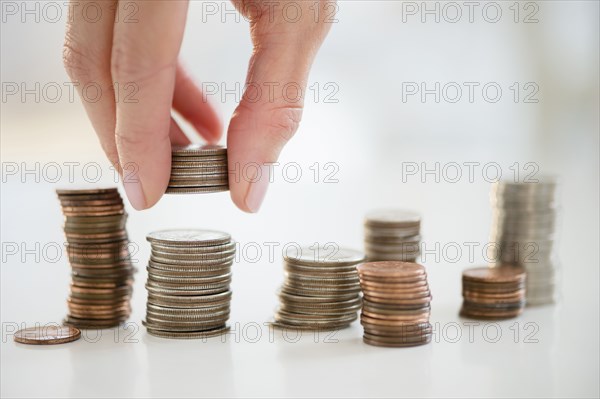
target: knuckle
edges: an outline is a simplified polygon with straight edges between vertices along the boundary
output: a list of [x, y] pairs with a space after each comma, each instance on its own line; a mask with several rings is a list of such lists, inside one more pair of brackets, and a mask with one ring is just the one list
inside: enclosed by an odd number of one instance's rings
[[267, 134], [275, 140], [283, 142], [283, 144], [287, 143], [295, 134], [299, 127], [303, 111], [301, 107], [278, 107], [269, 112], [270, 117], [267, 123]]
[[78, 50], [77, 46], [75, 46], [70, 42], [66, 41], [63, 47], [63, 64], [68, 76], [72, 79], [76, 80], [88, 75], [90, 74], [89, 70], [90, 64], [82, 52]]
[[130, 43], [120, 43], [114, 45], [112, 49], [110, 70], [113, 77], [116, 81], [141, 82], [149, 80], [163, 73], [171, 73], [175, 71], [177, 63], [177, 58], [169, 56], [157, 56], [150, 54], [145, 54], [133, 49]]
[[78, 40], [68, 32], [67, 33], [63, 46], [63, 65], [69, 77], [74, 80], [77, 80], [91, 77], [94, 71], [99, 69], [103, 62], [98, 55], [93, 53], [92, 46], [88, 46]]
[[[147, 136], [143, 134], [138, 129], [133, 129], [125, 133], [119, 130], [116, 131], [115, 136], [117, 146], [120, 152], [125, 148], [132, 148], [141, 149], [142, 146], [146, 145], [148, 140]], [[139, 132], [141, 133], [134, 133]]]

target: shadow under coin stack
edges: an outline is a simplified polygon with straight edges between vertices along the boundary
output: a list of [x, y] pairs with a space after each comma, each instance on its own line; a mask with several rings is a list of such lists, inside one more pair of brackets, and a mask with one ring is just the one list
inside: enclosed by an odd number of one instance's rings
[[132, 290], [134, 268], [131, 263], [128, 247], [129, 243], [126, 227], [127, 214], [124, 209], [122, 198], [115, 187], [106, 189], [56, 190], [65, 216], [64, 229], [66, 240], [65, 247], [72, 270], [72, 278], [70, 294], [68, 301], [69, 312], [63, 323], [79, 328], [108, 328], [116, 326], [129, 318], [131, 311], [130, 302]]
[[510, 266], [500, 267], [479, 267], [465, 270], [462, 275], [463, 303], [460, 315], [464, 317], [479, 319], [503, 319], [515, 317], [521, 314], [525, 305], [525, 283], [526, 275], [522, 268]]
[[364, 254], [354, 250], [338, 248], [333, 245], [329, 247], [304, 247], [298, 256], [284, 256], [285, 280], [279, 295], [280, 301], [280, 306], [275, 316], [274, 327], [299, 330], [329, 330], [345, 328], [352, 322], [357, 319], [357, 313], [361, 306], [360, 289], [356, 266], [365, 260]]
[[206, 193], [225, 191], [229, 190], [228, 181], [228, 175], [227, 152], [226, 148], [215, 145], [199, 145], [194, 144], [183, 147], [172, 147], [172, 161], [170, 181], [167, 188], [166, 193], [177, 194]]
[[494, 207], [494, 214], [491, 241], [497, 244], [500, 250], [496, 264], [501, 265], [508, 264], [523, 267], [527, 275], [526, 289], [527, 305], [541, 305], [555, 302], [555, 289], [558, 264], [554, 251], [555, 230], [557, 209], [555, 200], [556, 180], [551, 178], [547, 178], [537, 183], [526, 183], [500, 182], [495, 185], [492, 192], [492, 203]]
[[222, 334], [230, 330], [226, 323], [229, 318], [231, 296], [230, 285], [232, 277], [231, 268], [235, 255], [235, 244], [228, 233], [206, 230], [166, 230], [150, 233], [147, 238], [151, 245], [151, 257], [147, 268], [148, 276], [146, 287], [148, 291], [148, 298], [146, 319], [143, 323], [150, 334], [161, 337], [189, 339], [210, 337]]
[[386, 209], [373, 211], [367, 214], [364, 222], [365, 242], [365, 251], [369, 261], [376, 261], [393, 260], [410, 262], [414, 262], [420, 254], [420, 224], [421, 220], [420, 215], [415, 212], [397, 209]]
[[371, 345], [387, 347], [406, 347], [426, 344], [431, 341], [432, 327], [429, 321], [431, 296], [424, 267], [420, 264], [397, 261], [366, 262], [357, 267], [361, 286], [364, 295], [361, 317], [361, 323], [364, 328], [363, 342]]

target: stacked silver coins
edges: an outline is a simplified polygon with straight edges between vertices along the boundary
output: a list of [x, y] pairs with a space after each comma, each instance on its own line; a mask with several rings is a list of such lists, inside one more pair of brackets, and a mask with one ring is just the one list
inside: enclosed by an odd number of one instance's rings
[[496, 244], [499, 250], [495, 260], [497, 266], [506, 264], [524, 267], [527, 275], [526, 284], [526, 295], [527, 305], [541, 305], [555, 302], [556, 293], [555, 289], [558, 264], [554, 249], [557, 210], [556, 195], [557, 182], [555, 178], [548, 177], [536, 183], [499, 182], [493, 186], [491, 198], [494, 211], [491, 241]]
[[230, 285], [232, 277], [231, 269], [235, 256], [235, 244], [228, 233], [206, 230], [166, 230], [150, 233], [147, 238], [151, 245], [151, 257], [147, 268], [148, 276], [146, 287], [148, 291], [147, 314], [143, 322], [149, 334], [167, 338], [203, 338], [222, 334], [230, 330], [226, 323], [229, 318], [231, 296]]
[[380, 261], [361, 264], [357, 268], [364, 297], [361, 315], [361, 323], [364, 328], [363, 342], [371, 345], [389, 347], [403, 347], [421, 345], [429, 343], [432, 337], [432, 327], [429, 322], [431, 295], [428, 284], [425, 268], [420, 264], [397, 261]]
[[376, 261], [393, 260], [410, 262], [414, 262], [420, 254], [420, 230], [421, 218], [419, 214], [411, 211], [396, 209], [384, 209], [373, 211], [367, 214], [364, 223], [364, 233], [365, 251], [369, 261]]
[[130, 259], [128, 234], [125, 227], [127, 217], [121, 196], [116, 188], [105, 189], [57, 190], [65, 218], [64, 229], [66, 240], [65, 248], [71, 266], [72, 276], [70, 296], [67, 302], [69, 312], [64, 323], [79, 328], [107, 328], [116, 326], [129, 318], [131, 311], [130, 301], [132, 293], [133, 275], [135, 270]]
[[166, 193], [177, 194], [204, 193], [227, 191], [229, 187], [228, 182], [227, 150], [223, 147], [215, 145], [197, 145], [194, 144], [183, 147], [173, 147], [172, 152], [172, 159], [171, 174], [169, 183]]
[[353, 250], [340, 248], [336, 245], [332, 244], [324, 246], [303, 247], [298, 254], [284, 256], [285, 278], [284, 283], [279, 294], [280, 306], [276, 313], [273, 325], [280, 328], [311, 330], [327, 330], [344, 328], [357, 319], [357, 311], [361, 308], [360, 286], [356, 266], [365, 260], [364, 254]]

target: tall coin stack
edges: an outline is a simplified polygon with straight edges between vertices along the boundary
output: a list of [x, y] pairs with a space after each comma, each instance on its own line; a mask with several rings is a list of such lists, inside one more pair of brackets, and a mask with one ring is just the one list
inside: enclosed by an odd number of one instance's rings
[[460, 315], [464, 317], [479, 319], [502, 319], [515, 317], [521, 314], [525, 305], [525, 287], [526, 273], [521, 267], [502, 266], [500, 267], [483, 267], [467, 269], [463, 273], [462, 277], [463, 303]]
[[371, 345], [389, 347], [403, 347], [427, 344], [431, 341], [432, 327], [429, 321], [431, 296], [424, 267], [420, 264], [397, 261], [367, 262], [357, 267], [361, 286], [364, 295], [361, 317], [361, 323], [364, 328], [363, 342]]
[[199, 145], [194, 144], [183, 147], [173, 147], [172, 152], [172, 166], [170, 180], [166, 192], [174, 194], [207, 193], [225, 191], [229, 190], [228, 179], [228, 167], [227, 152], [226, 148], [215, 145]]
[[131, 312], [130, 302], [132, 290], [134, 268], [130, 259], [128, 235], [125, 226], [127, 217], [121, 197], [116, 188], [102, 189], [70, 190], [56, 190], [65, 216], [64, 229], [66, 240], [65, 248], [72, 270], [72, 280], [68, 307], [69, 311], [64, 323], [79, 328], [107, 328], [116, 326], [127, 319]]
[[499, 254], [495, 265], [503, 265], [507, 264], [524, 267], [527, 275], [526, 294], [528, 305], [541, 305], [555, 302], [555, 289], [558, 264], [554, 251], [554, 246], [557, 210], [555, 194], [557, 183], [552, 177], [536, 183], [499, 182], [493, 188], [491, 197], [494, 210], [492, 233], [491, 241], [497, 244], [499, 248]]
[[274, 327], [304, 330], [328, 330], [344, 328], [357, 319], [357, 313], [361, 306], [360, 287], [356, 269], [356, 265], [364, 261], [366, 257], [361, 252], [340, 248], [333, 244], [324, 246], [306, 247], [302, 248], [299, 254], [284, 257], [285, 279], [284, 283], [279, 294], [280, 306], [275, 315]]
[[414, 262], [420, 253], [420, 227], [421, 219], [419, 214], [411, 211], [396, 209], [385, 209], [383, 210], [376, 210], [367, 214], [364, 222], [365, 242], [365, 251], [369, 261], [375, 261], [394, 260], [410, 262]]
[[227, 332], [230, 328], [225, 324], [229, 318], [231, 296], [230, 285], [232, 278], [231, 268], [235, 255], [235, 244], [228, 233], [206, 230], [178, 229], [158, 231], [148, 234], [147, 239], [151, 245], [151, 257], [147, 268], [148, 276], [146, 287], [148, 291], [147, 313], [144, 323], [149, 334], [161, 337], [190, 339], [214, 336]]

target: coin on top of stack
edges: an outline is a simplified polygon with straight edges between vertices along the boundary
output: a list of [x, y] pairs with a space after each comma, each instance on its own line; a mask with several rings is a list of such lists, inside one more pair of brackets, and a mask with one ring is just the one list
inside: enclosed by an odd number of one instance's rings
[[352, 322], [357, 319], [357, 313], [361, 306], [360, 289], [356, 266], [365, 260], [364, 254], [355, 250], [340, 248], [335, 244], [321, 246], [305, 247], [301, 248], [297, 254], [284, 256], [285, 279], [279, 295], [280, 305], [275, 315], [273, 326], [287, 329], [310, 330], [328, 330], [345, 328]]
[[167, 188], [166, 193], [177, 194], [206, 193], [225, 191], [229, 190], [228, 181], [228, 170], [227, 149], [221, 146], [215, 145], [204, 145], [193, 144], [186, 146], [172, 148], [172, 161], [170, 181]]
[[363, 342], [371, 345], [389, 347], [407, 347], [427, 344], [431, 341], [432, 333], [432, 327], [429, 321], [432, 297], [429, 288], [425, 268], [421, 265], [416, 263], [397, 261], [366, 262], [357, 267], [363, 294], [363, 305], [361, 315], [361, 323], [364, 328]]
[[113, 327], [128, 319], [131, 312], [130, 302], [132, 290], [134, 268], [130, 258], [128, 237], [125, 225], [127, 217], [121, 196], [116, 188], [104, 189], [56, 190], [65, 216], [64, 229], [66, 240], [65, 248], [72, 270], [71, 288], [68, 303], [69, 312], [64, 323], [79, 328], [106, 328]]
[[230, 285], [232, 278], [231, 268], [235, 257], [235, 244], [228, 233], [209, 230], [187, 229], [172, 229], [159, 231], [148, 234], [147, 239], [151, 245], [151, 255], [147, 269], [148, 277], [146, 287], [148, 291], [147, 314], [143, 323], [150, 334], [161, 337], [187, 339], [208, 337], [222, 334], [230, 330], [226, 323], [229, 318], [231, 296]]
[[460, 312], [460, 316], [477, 319], [502, 319], [516, 317], [522, 313], [525, 305], [525, 287], [526, 273], [521, 267], [505, 266], [496, 267], [478, 267], [465, 270], [462, 275], [463, 304]]
[[528, 305], [540, 305], [555, 302], [555, 289], [559, 263], [555, 254], [556, 224], [558, 210], [556, 196], [557, 180], [553, 177], [540, 178], [536, 183], [522, 183], [503, 181], [498, 183], [493, 186], [491, 198], [494, 209], [493, 224], [491, 241], [497, 243], [500, 250], [496, 261], [496, 265], [510, 264], [524, 268], [527, 274], [526, 293]]
[[411, 211], [399, 209], [383, 209], [373, 211], [367, 214], [364, 223], [364, 233], [365, 251], [369, 261], [375, 261], [394, 260], [412, 262], [416, 260], [420, 253], [420, 230], [421, 218], [418, 213]]

